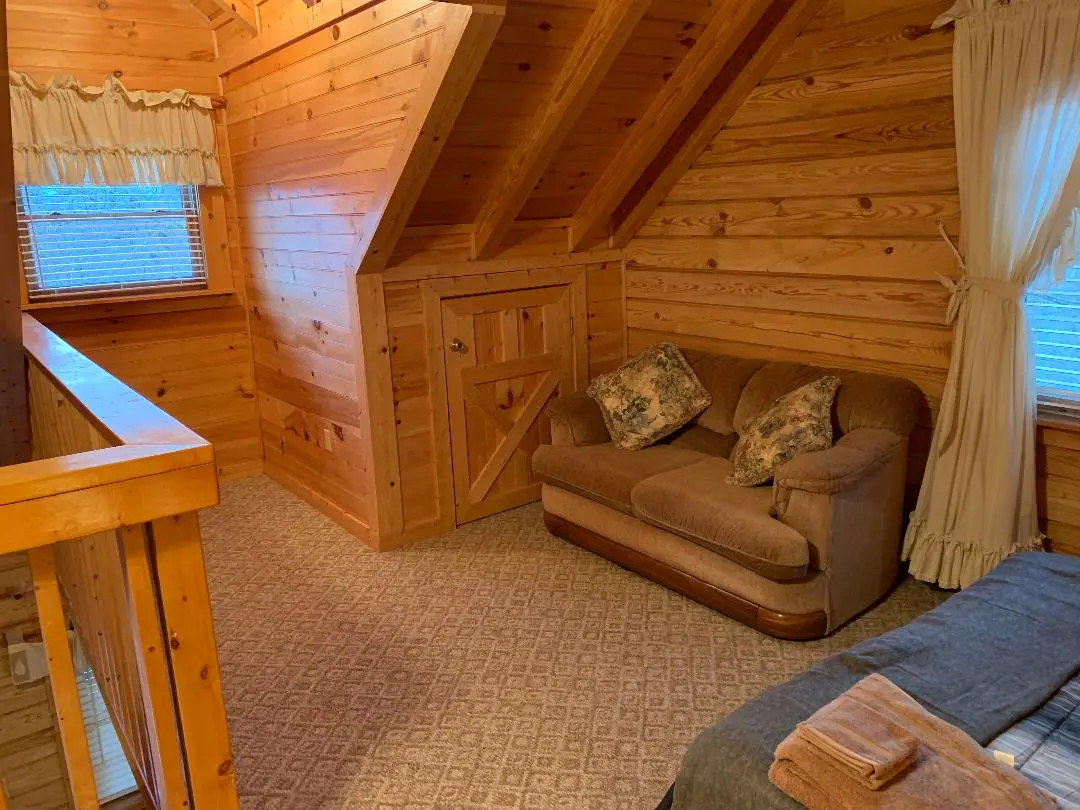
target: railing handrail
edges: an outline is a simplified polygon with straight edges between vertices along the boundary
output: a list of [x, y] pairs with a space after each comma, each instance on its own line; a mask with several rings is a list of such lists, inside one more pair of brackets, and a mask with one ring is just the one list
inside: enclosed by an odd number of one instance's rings
[[102, 694], [144, 802], [160, 810], [237, 810], [237, 801], [197, 512], [219, 502], [213, 446], [105, 371], [30, 316], [23, 315], [23, 338], [27, 357], [33, 461], [0, 468], [0, 554], [26, 550], [33, 582], [55, 713], [74, 804], [79, 810], [98, 810], [99, 802], [70, 648], [69, 629], [73, 625], [89, 662], [102, 678]]
[[31, 316], [23, 314], [23, 338], [27, 357], [103, 437], [106, 447], [0, 468], [0, 524], [6, 527], [0, 535], [0, 555], [214, 506], [219, 501], [213, 446], [80, 353]]
[[110, 438], [113, 445], [180, 445], [206, 449], [208, 458], [212, 459], [212, 448], [208, 442], [93, 362], [30, 315], [24, 313], [22, 321], [23, 342], [27, 354], [101, 432]]

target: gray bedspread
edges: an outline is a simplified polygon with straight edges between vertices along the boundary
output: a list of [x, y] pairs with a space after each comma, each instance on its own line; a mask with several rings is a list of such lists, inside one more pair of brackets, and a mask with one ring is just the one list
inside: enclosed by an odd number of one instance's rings
[[797, 724], [871, 672], [880, 672], [919, 701], [926, 709], [967, 732], [983, 745], [1044, 703], [1080, 669], [1080, 558], [1040, 553], [1012, 555], [992, 573], [908, 625], [824, 660], [785, 684], [770, 689], [698, 736], [687, 754], [674, 786], [673, 810], [791, 810], [802, 807], [770, 784], [766, 775], [776, 746]]

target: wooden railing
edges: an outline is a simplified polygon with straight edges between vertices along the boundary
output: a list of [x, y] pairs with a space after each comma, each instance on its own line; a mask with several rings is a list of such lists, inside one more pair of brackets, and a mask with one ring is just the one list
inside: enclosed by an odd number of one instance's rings
[[96, 678], [144, 802], [155, 808], [236, 808], [237, 798], [196, 512], [219, 501], [212, 446], [98, 367], [28, 315], [23, 318], [23, 335], [28, 363], [33, 461], [0, 469], [0, 553], [28, 552], [58, 725], [75, 805], [80, 810], [99, 807], [67, 631], [72, 624]]

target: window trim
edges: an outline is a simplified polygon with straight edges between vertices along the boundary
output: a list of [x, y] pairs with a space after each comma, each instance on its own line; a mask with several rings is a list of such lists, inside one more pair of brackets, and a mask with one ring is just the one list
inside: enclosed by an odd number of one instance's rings
[[209, 300], [230, 296], [235, 293], [228, 241], [225, 191], [223, 187], [199, 186], [200, 218], [207, 275], [206, 289], [193, 289], [158, 290], [141, 293], [134, 290], [128, 293], [95, 293], [34, 302], [30, 302], [25, 267], [21, 250], [17, 251], [18, 259], [21, 308], [25, 311], [46, 310], [59, 310], [108, 304], [136, 304], [143, 302], [201, 299]]

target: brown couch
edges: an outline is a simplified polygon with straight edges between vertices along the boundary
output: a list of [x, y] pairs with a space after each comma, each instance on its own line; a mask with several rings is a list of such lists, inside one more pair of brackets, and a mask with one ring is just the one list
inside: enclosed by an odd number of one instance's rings
[[[618, 450], [611, 442], [598, 406], [583, 393], [555, 400], [548, 408], [553, 442], [536, 450], [532, 465], [543, 481], [543, 500], [549, 531], [773, 636], [794, 639], [817, 638], [828, 634], [877, 601], [891, 587], [898, 573], [908, 440], [920, 402], [920, 392], [910, 381], [872, 374], [684, 352], [713, 398], [713, 403], [696, 421], [662, 443], [637, 451]], [[834, 446], [829, 450], [804, 454], [779, 469], [773, 484], [746, 489], [725, 483], [738, 425], [770, 405], [778, 397], [827, 373], [843, 378], [834, 407]]]

